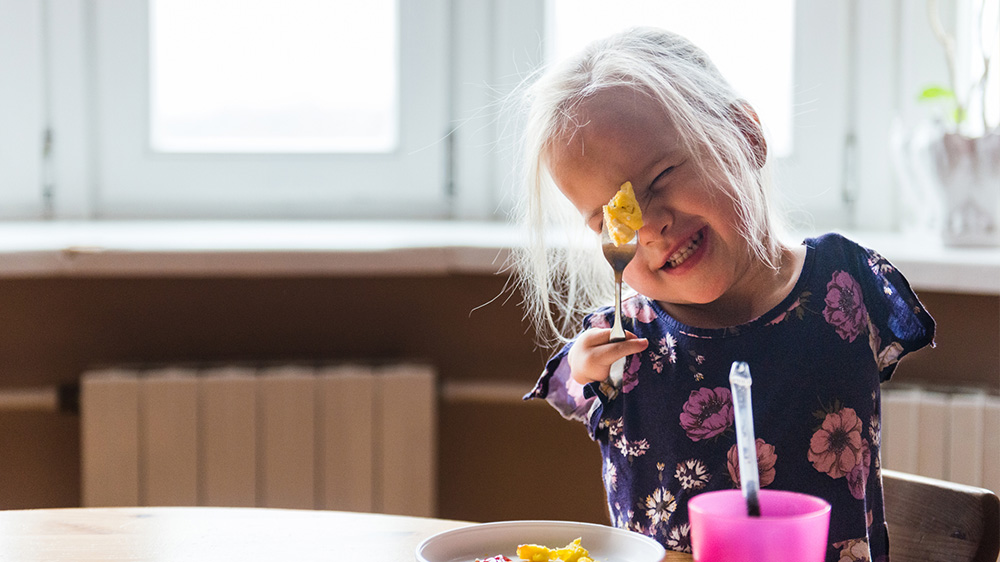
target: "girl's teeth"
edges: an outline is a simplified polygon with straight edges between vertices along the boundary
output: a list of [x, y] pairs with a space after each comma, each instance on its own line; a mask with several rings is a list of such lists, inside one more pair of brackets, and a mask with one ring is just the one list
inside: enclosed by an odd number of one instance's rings
[[700, 231], [688, 242], [687, 246], [679, 250], [670, 256], [667, 260], [667, 265], [672, 268], [676, 267], [683, 263], [686, 259], [696, 251], [702, 242], [703, 236], [702, 230]]

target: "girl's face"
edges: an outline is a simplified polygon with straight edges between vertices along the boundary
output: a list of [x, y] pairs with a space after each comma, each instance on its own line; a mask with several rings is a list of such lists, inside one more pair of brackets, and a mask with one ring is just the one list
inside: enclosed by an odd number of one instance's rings
[[695, 156], [680, 141], [677, 130], [655, 101], [633, 90], [620, 88], [603, 91], [585, 100], [580, 107], [577, 122], [580, 126], [555, 142], [546, 157], [549, 170], [560, 190], [582, 214], [588, 227], [599, 233], [603, 219], [602, 208], [625, 181], [631, 181], [643, 214], [644, 226], [640, 229], [638, 253], [624, 272], [624, 280], [636, 291], [655, 300], [681, 321], [708, 327], [712, 324], [729, 325], [761, 288], [760, 264], [752, 255], [736, 226], [740, 220], [734, 203], [712, 178], [721, 176], [712, 169], [699, 169]]

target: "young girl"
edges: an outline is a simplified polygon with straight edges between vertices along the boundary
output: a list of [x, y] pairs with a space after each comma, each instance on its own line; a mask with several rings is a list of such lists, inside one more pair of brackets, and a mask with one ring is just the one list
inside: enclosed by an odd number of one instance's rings
[[[568, 342], [549, 362], [529, 398], [545, 398], [565, 417], [583, 422], [603, 453], [603, 479], [613, 524], [649, 535], [673, 550], [689, 550], [688, 500], [701, 492], [740, 486], [728, 377], [733, 360], [748, 362], [753, 378], [753, 412], [761, 486], [819, 495], [832, 504], [828, 560], [884, 559], [888, 552], [880, 473], [880, 382], [888, 380], [901, 356], [932, 343], [935, 324], [897, 270], [877, 254], [833, 233], [795, 245], [784, 242], [770, 206], [767, 145], [755, 112], [734, 92], [702, 51], [681, 37], [659, 30], [638, 28], [593, 44], [576, 58], [546, 72], [528, 89], [529, 113], [526, 141], [528, 192], [523, 216], [535, 234], [518, 268], [529, 311], [541, 330]], [[632, 183], [643, 217], [637, 253], [624, 272], [625, 282], [637, 293], [624, 301], [628, 340], [610, 344], [611, 308], [611, 269], [598, 248], [603, 207], [626, 180]], [[569, 233], [587, 233], [584, 244], [571, 237], [547, 247], [555, 223]], [[582, 331], [569, 341], [564, 334], [586, 314]], [[610, 377], [613, 363], [624, 359], [623, 377]]]

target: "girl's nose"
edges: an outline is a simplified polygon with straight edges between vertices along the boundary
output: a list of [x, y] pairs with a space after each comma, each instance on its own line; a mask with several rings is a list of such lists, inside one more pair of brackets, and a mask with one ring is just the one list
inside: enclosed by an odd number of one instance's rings
[[669, 229], [673, 222], [673, 214], [667, 209], [659, 207], [654, 204], [642, 209], [643, 213], [643, 225], [638, 231], [640, 244], [648, 244], [653, 243], [661, 239]]

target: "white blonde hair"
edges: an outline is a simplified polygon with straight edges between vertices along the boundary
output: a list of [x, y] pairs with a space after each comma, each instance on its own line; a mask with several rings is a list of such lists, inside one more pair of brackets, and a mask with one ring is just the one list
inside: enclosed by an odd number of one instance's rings
[[[550, 68], [537, 71], [516, 94], [526, 120], [521, 145], [520, 163], [524, 192], [517, 210], [518, 220], [526, 228], [528, 237], [524, 247], [515, 252], [516, 274], [527, 314], [545, 345], [567, 340], [578, 330], [582, 316], [611, 301], [611, 269], [602, 256], [595, 235], [586, 228], [580, 214], [558, 190], [545, 164], [552, 142], [582, 126], [576, 120], [579, 103], [605, 89], [627, 87], [652, 98], [660, 104], [678, 131], [680, 140], [703, 170], [718, 170], [721, 175], [714, 182], [736, 205], [740, 224], [736, 225], [754, 256], [775, 270], [782, 250], [779, 224], [769, 202], [770, 170], [760, 151], [764, 139], [756, 118], [703, 51], [679, 35], [659, 29], [636, 28], [593, 42], [575, 57]], [[554, 242], [553, 232], [561, 237]]]

